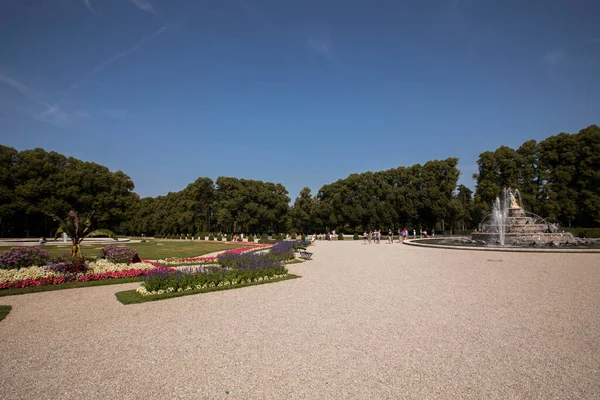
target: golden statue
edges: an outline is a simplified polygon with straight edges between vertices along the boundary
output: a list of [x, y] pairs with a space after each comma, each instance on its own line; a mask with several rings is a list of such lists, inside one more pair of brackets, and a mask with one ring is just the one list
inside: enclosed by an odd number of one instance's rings
[[511, 190], [510, 195], [510, 208], [521, 208], [518, 203], [514, 195]]

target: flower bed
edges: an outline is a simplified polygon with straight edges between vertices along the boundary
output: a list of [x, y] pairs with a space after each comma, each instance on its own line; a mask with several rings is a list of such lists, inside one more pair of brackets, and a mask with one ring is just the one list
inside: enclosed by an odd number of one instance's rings
[[58, 272], [51, 263], [43, 267], [28, 267], [17, 270], [0, 270], [0, 289], [21, 288], [33, 286], [51, 285], [74, 281], [91, 281], [122, 278], [127, 277], [136, 277], [144, 275], [155, 269], [154, 265], [142, 262], [133, 264], [127, 264], [121, 263], [117, 264], [109, 262], [108, 260], [101, 259], [89, 264], [85, 273], [66, 273]]
[[256, 244], [233, 249], [226, 251], [218, 256], [204, 256], [181, 258], [171, 258], [163, 259], [159, 260], [154, 264], [158, 266], [177, 266], [188, 265], [209, 264], [213, 264], [217, 262], [218, 258], [225, 254], [239, 254], [258, 249], [270, 247], [273, 245]]
[[155, 269], [144, 277], [141, 287], [135, 291], [139, 294], [144, 296], [175, 292], [190, 291], [223, 286], [233, 286], [246, 283], [266, 281], [287, 276], [288, 272], [281, 260], [268, 254], [243, 254], [238, 252], [238, 254], [227, 254], [219, 257], [219, 263], [224, 267], [198, 268], [189, 268], [173, 272], [167, 270]]

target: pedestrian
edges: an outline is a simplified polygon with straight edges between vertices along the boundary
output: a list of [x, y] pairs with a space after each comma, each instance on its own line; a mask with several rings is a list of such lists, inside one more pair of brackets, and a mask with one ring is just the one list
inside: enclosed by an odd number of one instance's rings
[[393, 244], [393, 233], [391, 229], [389, 229], [388, 234], [388, 242], [389, 244]]

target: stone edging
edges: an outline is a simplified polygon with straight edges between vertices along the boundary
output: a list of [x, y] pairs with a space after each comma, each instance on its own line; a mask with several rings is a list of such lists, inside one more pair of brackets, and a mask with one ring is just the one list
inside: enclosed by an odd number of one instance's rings
[[[563, 248], [565, 249], [557, 248], [550, 249], [536, 248], [530, 248], [508, 247], [504, 248], [498, 247], [487, 247], [455, 246], [420, 243], [421, 241], [425, 241], [429, 239], [411, 239], [403, 241], [403, 243], [408, 245], [422, 247], [438, 248], [456, 250], [492, 251], [503, 252], [517, 252], [540, 253], [600, 253], [600, 249], [573, 249]], [[414, 240], [419, 240], [419, 242], [415, 242]]]

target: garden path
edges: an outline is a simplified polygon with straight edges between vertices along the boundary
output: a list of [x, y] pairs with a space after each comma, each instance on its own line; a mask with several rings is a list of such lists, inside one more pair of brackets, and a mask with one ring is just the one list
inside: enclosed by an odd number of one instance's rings
[[318, 242], [312, 249], [314, 260], [288, 266], [300, 279], [127, 306], [118, 303], [113, 293], [138, 287], [137, 283], [56, 291], [0, 298], [0, 304], [13, 305], [13, 310], [0, 324], [0, 399], [38, 398], [53, 399], [136, 399], [159, 398], [261, 399], [472, 398], [476, 399], [537, 398], [600, 398], [600, 255], [477, 252], [413, 247], [399, 244], [364, 245], [361, 241]]

